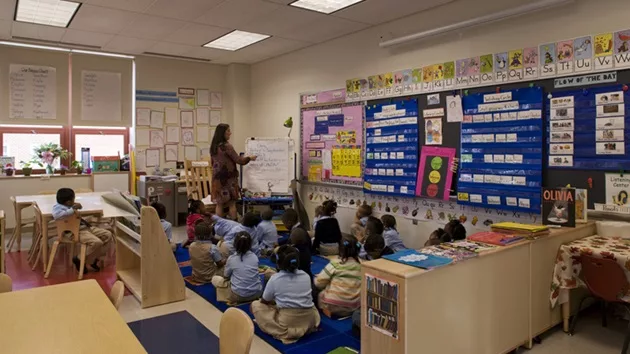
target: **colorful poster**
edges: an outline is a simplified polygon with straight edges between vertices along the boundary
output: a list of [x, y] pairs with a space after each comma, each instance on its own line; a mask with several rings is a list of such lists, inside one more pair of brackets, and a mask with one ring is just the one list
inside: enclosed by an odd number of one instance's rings
[[538, 54], [538, 48], [534, 47], [529, 47], [531, 48], [525, 48], [523, 51], [523, 63], [524, 67], [528, 68], [533, 67], [538, 67], [539, 65]]
[[416, 196], [447, 200], [449, 199], [453, 175], [451, 168], [453, 164], [457, 149], [451, 148], [434, 147], [422, 146], [420, 162], [417, 176], [416, 192]]
[[332, 175], [336, 177], [346, 177], [361, 178], [361, 147], [356, 145], [335, 145], [332, 149]]
[[453, 61], [448, 62], [444, 63], [444, 67], [443, 74], [444, 79], [454, 79], [455, 77], [455, 62]]
[[425, 145], [442, 145], [443, 136], [442, 131], [442, 118], [432, 118], [428, 119], [425, 119]]
[[508, 53], [509, 59], [509, 68], [512, 69], [522, 69], [523, 67], [523, 51], [524, 50], [520, 49], [519, 50], [515, 50], [511, 51]]
[[594, 51], [596, 57], [600, 57], [611, 56], [613, 53], [613, 49], [614, 45], [613, 40], [613, 33], [605, 33], [603, 34], [599, 34], [594, 37]]
[[336, 134], [336, 140], [338, 144], [356, 144], [356, 131], [338, 131]]
[[586, 37], [581, 37], [574, 40], [573, 42], [574, 56], [575, 60], [590, 60], [593, 56], [592, 41], [591, 36], [584, 36]]
[[563, 42], [558, 42], [556, 45], [556, 57], [559, 63], [560, 62], [566, 62], [571, 61], [573, 60], [574, 50], [573, 45], [573, 41], [561, 41]]
[[630, 30], [623, 30], [625, 31], [620, 31], [615, 33], [614, 36], [614, 53], [617, 54], [627, 53], [630, 52]]
[[422, 72], [423, 76], [423, 82], [432, 82], [434, 79], [434, 69], [435, 71], [437, 65], [429, 65], [431, 66], [424, 67]]
[[508, 66], [508, 54], [509, 53], [506, 52], [502, 53], [497, 53], [494, 55], [495, 59], [494, 65], [495, 67], [495, 71], [502, 71], [507, 70]]
[[316, 182], [321, 181], [322, 177], [322, 167], [321, 163], [317, 164], [314, 163], [309, 165], [308, 170], [308, 181]]
[[549, 44], [545, 44], [540, 46], [540, 50], [541, 64], [543, 65], [552, 64], [556, 62], [556, 46], [553, 42]]
[[419, 69], [413, 69], [412, 72], [412, 80], [414, 84], [418, 84], [422, 82], [423, 69], [421, 68], [417, 68]]
[[493, 59], [493, 55], [491, 54], [486, 54], [488, 55], [484, 55], [480, 56], [480, 72], [483, 73], [492, 73], [494, 70]]

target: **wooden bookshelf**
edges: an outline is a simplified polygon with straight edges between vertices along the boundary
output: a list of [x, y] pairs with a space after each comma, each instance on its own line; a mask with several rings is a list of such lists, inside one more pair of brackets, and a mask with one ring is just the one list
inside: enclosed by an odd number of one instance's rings
[[398, 308], [399, 284], [385, 280], [369, 274], [365, 274], [366, 289], [366, 305], [365, 320], [367, 326], [393, 338], [398, 338]]
[[150, 207], [141, 207], [141, 230], [139, 234], [119, 221], [116, 222], [116, 264], [117, 276], [140, 302], [143, 308], [184, 300], [185, 296], [185, 284], [173, 252], [164, 232], [156, 211]]

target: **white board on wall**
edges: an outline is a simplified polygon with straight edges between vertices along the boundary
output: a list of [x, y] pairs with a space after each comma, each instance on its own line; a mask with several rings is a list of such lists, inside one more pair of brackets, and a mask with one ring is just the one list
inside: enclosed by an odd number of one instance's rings
[[252, 161], [247, 165], [243, 167], [243, 187], [253, 192], [267, 192], [287, 194], [290, 190], [290, 184], [293, 177], [293, 164], [292, 141], [287, 138], [251, 138], [246, 141], [246, 156], [256, 155], [258, 160]]
[[57, 109], [57, 91], [56, 68], [53, 67], [11, 64], [10, 69], [9, 87], [10, 91], [10, 110], [10, 119], [56, 119]]
[[121, 73], [83, 70], [81, 74], [82, 95], [81, 96], [82, 105], [81, 114], [81, 120], [94, 121], [99, 121], [118, 122], [122, 121], [122, 96]]

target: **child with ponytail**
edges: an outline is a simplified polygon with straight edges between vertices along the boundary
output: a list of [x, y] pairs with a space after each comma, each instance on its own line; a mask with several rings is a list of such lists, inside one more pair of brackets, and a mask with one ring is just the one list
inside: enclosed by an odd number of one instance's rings
[[201, 200], [189, 199], [188, 202], [188, 214], [186, 222], [187, 241], [185, 241], [182, 245], [183, 248], [188, 248], [191, 243], [195, 240], [195, 227], [197, 223], [204, 221], [210, 221], [206, 220], [209, 216], [204, 204]]
[[320, 323], [320, 316], [313, 303], [311, 289], [311, 277], [299, 268], [300, 260], [300, 253], [295, 247], [284, 245], [278, 248], [276, 255], [276, 261], [279, 272], [271, 276], [267, 283], [261, 299], [253, 302], [251, 306], [251, 311], [257, 323], [261, 330], [286, 344], [293, 343], [305, 335], [317, 329]]

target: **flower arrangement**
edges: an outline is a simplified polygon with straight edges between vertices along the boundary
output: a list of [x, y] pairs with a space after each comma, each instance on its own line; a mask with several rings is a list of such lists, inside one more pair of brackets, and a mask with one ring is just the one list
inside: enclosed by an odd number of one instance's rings
[[82, 174], [83, 172], [83, 166], [81, 161], [75, 161], [77, 160], [73, 161], [71, 166], [75, 171], [78, 174]]
[[52, 143], [47, 143], [35, 148], [34, 150], [35, 158], [39, 160], [39, 166], [45, 166], [47, 174], [54, 174], [54, 168], [53, 166], [57, 158], [65, 159], [73, 155], [65, 149], [61, 148], [58, 144]]
[[4, 173], [5, 171], [6, 176], [12, 176], [14, 174], [14, 170], [15, 170], [12, 164], [9, 163], [3, 166]]
[[68, 170], [68, 167], [62, 164], [61, 164], [59, 170], [61, 175], [65, 175]]

